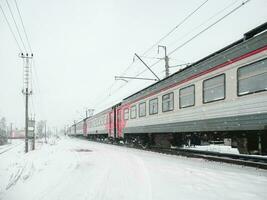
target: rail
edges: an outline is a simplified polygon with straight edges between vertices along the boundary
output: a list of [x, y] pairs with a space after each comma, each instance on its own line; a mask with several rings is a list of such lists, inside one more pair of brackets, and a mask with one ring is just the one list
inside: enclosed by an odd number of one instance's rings
[[[146, 151], [161, 153], [165, 154], [181, 156], [193, 158], [198, 158], [207, 160], [211, 161], [220, 162], [251, 167], [267, 170], [267, 157], [254, 155], [244, 155], [238, 154], [224, 153], [208, 151], [200, 150], [189, 149], [185, 149], [177, 148], [178, 149], [162, 148], [153, 146], [149, 148], [145, 148], [139, 145], [130, 145], [118, 143], [111, 143], [103, 141], [91, 140], [88, 141], [91, 141], [101, 143], [127, 147]], [[88, 139], [83, 137], [77, 137], [84, 140], [88, 140]]]

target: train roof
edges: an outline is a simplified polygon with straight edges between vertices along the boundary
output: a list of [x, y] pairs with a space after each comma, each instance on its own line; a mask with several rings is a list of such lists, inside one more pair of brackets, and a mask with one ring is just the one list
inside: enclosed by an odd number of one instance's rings
[[[233, 56], [237, 56], [239, 54], [245, 53], [249, 50], [247, 48], [243, 48], [245, 43], [249, 41], [250, 39], [254, 38], [258, 35], [263, 35], [258, 37], [254, 42], [250, 42], [251, 47], [255, 49], [265, 45], [267, 45], [267, 21], [259, 26], [251, 30], [244, 34], [242, 38], [219, 50], [213, 53], [182, 69], [165, 78], [164, 78], [157, 82], [123, 99], [123, 101], [116, 104], [98, 113], [77, 122], [68, 128], [71, 128], [87, 119], [94, 118], [104, 113], [109, 111], [115, 107], [119, 106], [123, 103], [127, 103], [132, 101], [136, 101], [136, 99], [142, 98], [152, 91], [158, 91], [167, 86], [187, 78], [186, 76], [182, 75], [185, 71], [187, 74], [187, 76], [191, 75], [195, 72], [199, 70], [198, 68], [205, 68], [202, 66], [207, 65], [206, 67], [213, 67], [217, 63], [223, 61], [223, 60], [216, 59], [213, 57], [224, 57], [224, 61], [229, 59], [231, 59], [229, 55]], [[236, 50], [222, 56], [220, 55], [234, 48], [236, 48], [241, 52], [237, 53]], [[194, 71], [190, 75], [190, 70]], [[261, 33], [265, 31], [265, 34]], [[243, 51], [240, 50], [243, 49]]]
[[145, 96], [145, 93], [149, 91], [159, 89], [154, 87], [156, 87], [161, 84], [173, 78], [185, 71], [202, 63], [209, 60], [215, 56], [216, 56], [238, 45], [243, 43], [266, 30], [267, 28], [267, 22], [264, 23], [253, 29], [244, 34], [242, 38], [211, 54], [199, 60], [180, 70], [167, 77], [166, 77], [155, 83], [150, 85], [147, 87], [123, 99], [123, 103], [124, 102], [134, 101], [134, 99], [140, 97]]
[[102, 115], [102, 114], [107, 113], [111, 111], [112, 107], [108, 107], [108, 108], [97, 113], [93, 115], [83, 119], [84, 120], [90, 120]]

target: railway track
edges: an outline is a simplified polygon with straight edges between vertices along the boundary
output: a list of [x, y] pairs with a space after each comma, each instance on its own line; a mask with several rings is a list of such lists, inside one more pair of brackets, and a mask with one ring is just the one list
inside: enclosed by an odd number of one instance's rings
[[239, 165], [258, 168], [267, 170], [267, 157], [254, 156], [248, 155], [233, 154], [207, 151], [188, 149], [167, 149], [157, 148], [153, 148], [148, 151], [150, 151], [168, 154], [196, 158], [201, 158], [206, 160], [220, 162]]
[[226, 163], [245, 166], [263, 169], [267, 170], [267, 157], [259, 156], [244, 155], [238, 154], [224, 153], [208, 151], [189, 149], [175, 149], [163, 148], [155, 147], [147, 148], [143, 148], [140, 146], [125, 145], [116, 143], [109, 143], [101, 141], [90, 140], [90, 141], [102, 143], [106, 144], [110, 144], [118, 146], [125, 146], [125, 147], [148, 151], [160, 153], [172, 155], [182, 156], [192, 158], [198, 158], [207, 160], [212, 161]]

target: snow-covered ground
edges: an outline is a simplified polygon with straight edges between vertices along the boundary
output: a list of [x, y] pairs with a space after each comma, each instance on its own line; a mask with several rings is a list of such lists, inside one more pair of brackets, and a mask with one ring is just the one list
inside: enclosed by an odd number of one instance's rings
[[124, 199], [137, 200], [141, 199], [146, 200], [155, 200], [160, 199], [164, 200], [177, 199], [188, 200], [193, 199], [202, 200], [213, 199], [211, 200], [228, 199], [266, 199], [267, 195], [267, 171], [246, 167], [207, 161], [206, 160], [167, 155], [122, 147], [114, 146], [70, 138], [61, 138], [61, 139], [50, 141], [49, 144], [37, 143], [37, 150], [24, 154], [23, 151], [24, 145], [18, 145], [4, 153], [0, 154], [0, 200], [7, 200], [97, 200], [101, 199], [108, 200], [120, 200]]
[[12, 141], [9, 140], [7, 144], [3, 145], [0, 145], [0, 154], [2, 154], [7, 151], [8, 151], [16, 146], [21, 145], [22, 145], [24, 141], [23, 141], [19, 139], [16, 139]]
[[208, 151], [224, 153], [239, 154], [239, 152], [237, 148], [233, 148], [230, 146], [225, 145], [221, 144], [220, 145], [210, 144], [211, 145], [207, 145], [199, 146], [197, 145], [193, 147], [192, 146], [190, 147], [184, 146], [185, 149], [191, 149], [195, 150]]

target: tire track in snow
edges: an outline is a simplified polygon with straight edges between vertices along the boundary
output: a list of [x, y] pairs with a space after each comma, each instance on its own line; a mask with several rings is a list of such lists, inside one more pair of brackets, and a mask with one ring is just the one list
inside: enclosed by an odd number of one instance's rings
[[20, 178], [24, 170], [26, 165], [22, 166], [24, 167], [19, 167], [15, 174], [13, 173], [10, 177], [9, 182], [6, 187], [6, 190], [10, 189], [11, 187], [15, 185]]
[[[144, 162], [140, 157], [135, 155], [128, 151], [123, 148], [115, 148], [111, 146], [107, 145], [94, 145], [94, 143], [84, 143], [86, 147], [95, 148], [98, 157], [97, 162], [101, 161], [103, 166], [97, 166], [102, 169], [101, 173], [97, 173], [97, 179], [93, 184], [89, 186], [89, 194], [92, 198], [97, 200], [102, 199], [130, 199], [137, 200], [141, 199], [150, 200], [152, 199], [152, 186], [150, 177], [149, 172]], [[92, 178], [95, 179], [94, 175]]]
[[102, 178], [102, 183], [100, 187], [96, 193], [93, 199], [127, 199], [140, 200], [138, 199], [147, 200], [152, 200], [152, 188], [149, 173], [142, 159], [137, 156], [133, 155], [128, 152], [122, 152], [118, 149], [105, 148], [106, 155], [105, 155], [108, 159], [106, 164], [110, 166], [110, 170], [107, 170]]
[[[65, 152], [63, 156], [65, 157], [67, 161], [63, 167], [58, 171], [60, 175], [53, 184], [53, 185], [48, 187], [40, 194], [33, 198], [34, 200], [39, 199], [37, 200], [64, 199], [91, 199], [87, 198], [88, 194], [88, 189], [89, 185], [86, 183], [90, 180], [89, 173], [84, 173], [85, 161], [82, 157], [83, 153], [75, 151], [84, 147], [80, 142], [67, 142], [67, 149], [58, 149], [62, 154], [62, 150]], [[90, 172], [90, 169], [87, 170]]]
[[[71, 180], [71, 176], [74, 169], [75, 170], [78, 164], [77, 157], [74, 153], [74, 155], [69, 153], [68, 152], [67, 156], [69, 160], [75, 160], [75, 163], [67, 162], [67, 165], [64, 165], [64, 167], [57, 171], [58, 173], [61, 172], [61, 173], [53, 184], [52, 184], [44, 189], [41, 193], [37, 194], [33, 199], [43, 200], [46, 199], [50, 200], [51, 199], [55, 199], [55, 196], [58, 194], [63, 193], [65, 192], [60, 190], [63, 190], [65, 185], [68, 185]], [[70, 159], [69, 155], [74, 156], [75, 159]], [[74, 145], [75, 144], [71, 144], [72, 149]], [[60, 151], [62, 151], [62, 149], [57, 150]], [[60, 199], [60, 197], [56, 198], [59, 199]]]

